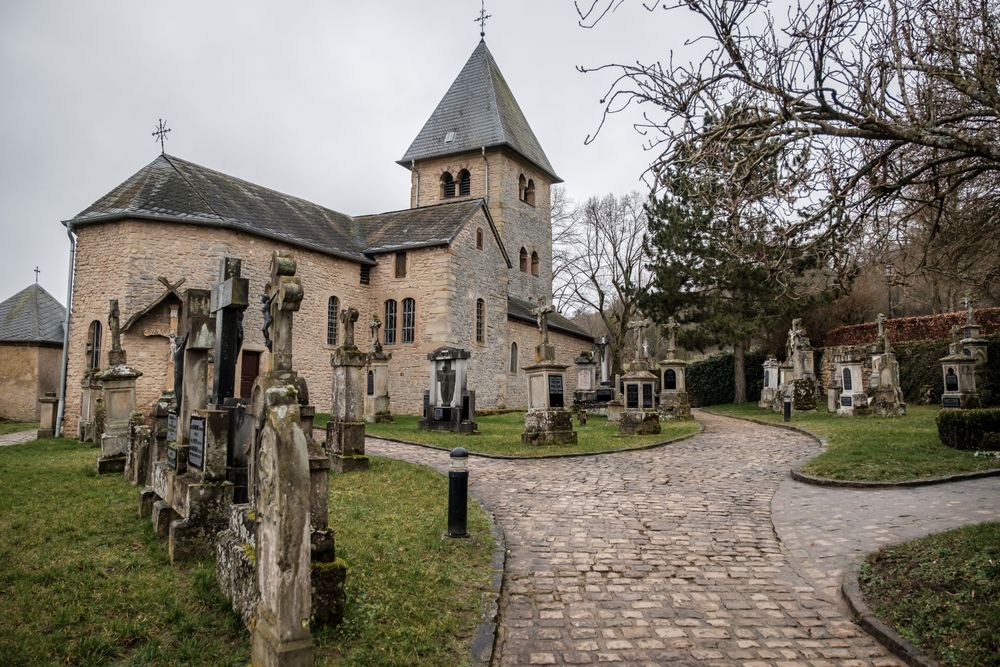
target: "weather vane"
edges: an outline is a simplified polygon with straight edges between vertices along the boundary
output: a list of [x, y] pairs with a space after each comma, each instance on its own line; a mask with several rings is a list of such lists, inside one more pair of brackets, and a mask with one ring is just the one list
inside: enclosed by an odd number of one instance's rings
[[488, 19], [493, 17], [490, 15], [486, 14], [485, 7], [485, 0], [481, 0], [481, 11], [479, 17], [473, 21], [480, 24], [480, 28], [481, 30], [480, 34], [481, 38], [485, 38], [485, 24]]
[[171, 130], [167, 128], [163, 120], [159, 118], [157, 130], [151, 134], [160, 142], [161, 146], [161, 154], [165, 153], [164, 147], [164, 143], [165, 135], [171, 131]]

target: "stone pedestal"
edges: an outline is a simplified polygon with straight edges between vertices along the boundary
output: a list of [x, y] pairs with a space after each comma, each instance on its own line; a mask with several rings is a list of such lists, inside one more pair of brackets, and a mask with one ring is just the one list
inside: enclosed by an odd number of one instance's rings
[[960, 353], [948, 355], [940, 359], [944, 383], [944, 391], [942, 395], [941, 404], [943, 408], [980, 408], [980, 400], [977, 387], [976, 362], [974, 358]]
[[96, 421], [98, 409], [98, 401], [102, 399], [102, 387], [100, 382], [95, 378], [100, 369], [91, 369], [86, 372], [81, 382], [81, 411], [78, 423], [78, 439], [83, 442], [90, 442], [99, 445], [102, 430]]
[[780, 414], [783, 410], [783, 404], [784, 396], [789, 395], [793, 395], [793, 388], [794, 376], [792, 364], [786, 361], [778, 366], [778, 375], [779, 383], [771, 405], [772, 410]]
[[659, 418], [654, 399], [656, 376], [648, 370], [648, 365], [644, 362], [635, 362], [631, 370], [622, 377], [624, 388], [624, 408], [619, 426], [619, 433], [625, 435], [634, 435], [655, 434], [660, 432]]
[[543, 362], [524, 368], [527, 376], [529, 408], [525, 415], [525, 429], [521, 437], [523, 445], [556, 445], [577, 444], [577, 435], [572, 426], [572, 413], [565, 409], [564, 374], [567, 366], [550, 361]]
[[365, 423], [363, 415], [363, 398], [365, 390], [366, 378], [364, 370], [369, 356], [354, 347], [341, 346], [334, 350], [331, 357], [333, 370], [332, 407], [330, 420], [327, 427], [327, 447], [330, 451], [334, 471], [345, 472], [368, 469], [369, 462], [365, 452]]
[[893, 352], [886, 352], [881, 354], [873, 355], [872, 360], [873, 376], [878, 379], [870, 389], [872, 393], [869, 402], [874, 412], [879, 415], [885, 417], [905, 416], [906, 412], [906, 404], [904, 403], [900, 386], [898, 363]]
[[691, 415], [685, 377], [686, 363], [682, 360], [674, 358], [668, 358], [659, 362], [661, 377], [661, 386], [659, 411], [662, 416], [668, 419], [690, 419]]
[[143, 374], [124, 363], [107, 368], [98, 374], [96, 379], [100, 382], [103, 388], [105, 411], [104, 432], [100, 439], [101, 453], [97, 463], [97, 470], [99, 474], [110, 472], [123, 472], [126, 452], [130, 438], [130, 421], [136, 406], [135, 380]]
[[584, 352], [574, 360], [576, 366], [577, 382], [577, 388], [574, 394], [574, 405], [580, 407], [585, 408], [592, 405], [597, 400], [596, 391], [597, 387], [596, 378], [596, 365], [592, 353]]
[[391, 358], [391, 354], [379, 351], [368, 354], [368, 364], [365, 381], [364, 406], [364, 421], [371, 423], [389, 423], [393, 421], [390, 409], [389, 384], [389, 362]]
[[468, 365], [471, 352], [459, 348], [441, 347], [428, 355], [430, 366], [429, 389], [424, 395], [424, 406], [422, 419], [418, 423], [420, 428], [431, 430], [443, 430], [468, 434], [476, 433], [477, 427], [475, 416], [475, 392], [467, 389]]
[[624, 408], [624, 404], [620, 401], [615, 399], [608, 401], [606, 408], [607, 414], [607, 423], [610, 425], [616, 425], [620, 424]]
[[39, 407], [40, 421], [39, 428], [36, 435], [38, 439], [54, 437], [55, 432], [55, 425], [58, 406], [58, 398], [54, 392], [49, 392], [39, 398]]
[[840, 388], [837, 400], [836, 412], [840, 415], [847, 416], [870, 414], [867, 395], [863, 389], [863, 376], [862, 361], [857, 359], [844, 359], [837, 362], [835, 366], [835, 372]]
[[759, 407], [769, 409], [773, 407], [775, 396], [778, 394], [780, 385], [779, 374], [779, 364], [775, 357], [769, 356], [763, 365], [763, 371], [764, 375], [763, 384], [761, 395], [758, 405]]

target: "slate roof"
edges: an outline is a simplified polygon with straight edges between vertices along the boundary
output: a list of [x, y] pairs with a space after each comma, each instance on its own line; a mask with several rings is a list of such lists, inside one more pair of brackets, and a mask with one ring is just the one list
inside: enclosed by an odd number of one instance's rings
[[[548, 325], [550, 329], [557, 331], [593, 342], [593, 336], [571, 321], [557, 312], [553, 312], [548, 315]], [[537, 319], [532, 311], [537, 308], [536, 304], [513, 297], [508, 296], [508, 318], [522, 321], [537, 325]]]
[[[398, 164], [408, 167], [412, 161], [478, 149], [482, 147], [509, 146], [552, 178], [556, 182], [563, 182], [555, 173], [485, 42], [481, 41]], [[453, 140], [445, 143], [448, 132], [455, 132]]]
[[64, 325], [66, 309], [39, 284], [32, 284], [6, 300], [0, 303], [0, 342], [37, 343], [62, 345], [64, 341]]
[[364, 255], [351, 217], [299, 198], [278, 192], [166, 154], [162, 155], [69, 221], [73, 226], [126, 218], [154, 219], [224, 227], [282, 241], [367, 264], [372, 262]]

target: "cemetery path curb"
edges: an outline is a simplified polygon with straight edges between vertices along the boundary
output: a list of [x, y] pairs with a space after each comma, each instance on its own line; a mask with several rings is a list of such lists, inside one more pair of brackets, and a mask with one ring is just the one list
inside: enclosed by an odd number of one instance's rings
[[911, 667], [939, 667], [938, 663], [923, 655], [917, 647], [875, 616], [864, 600], [858, 579], [860, 568], [865, 556], [853, 560], [845, 571], [841, 589], [842, 595], [851, 611], [857, 618], [859, 625], [888, 650]]
[[482, 621], [475, 629], [472, 641], [470, 667], [489, 667], [492, 663], [499, 627], [500, 601], [506, 569], [507, 551], [504, 531], [500, 526], [493, 512], [483, 500], [473, 494], [477, 501], [487, 511], [495, 544], [490, 565], [490, 596], [484, 603]]
[[[631, 452], [636, 452], [656, 448], [675, 443], [697, 436], [704, 432], [705, 427], [702, 422], [695, 420], [699, 427], [697, 431], [689, 434], [678, 436], [659, 442], [628, 448], [590, 452], [585, 452], [543, 455], [539, 456], [517, 456], [480, 453], [469, 451], [469, 456], [489, 459], [515, 461], [537, 461], [557, 459], [590, 457]], [[451, 448], [370, 434], [366, 434], [366, 438], [370, 437], [392, 443], [415, 446], [438, 451], [451, 452]]]
[[[987, 477], [1000, 476], [1000, 468], [997, 468], [943, 476], [895, 481], [879, 481], [845, 480], [814, 476], [802, 471], [801, 465], [790, 468], [790, 476], [797, 481], [818, 486], [860, 489], [882, 489], [916, 487], [970, 480]], [[823, 439], [803, 429], [783, 423], [775, 423], [749, 417], [735, 416], [700, 408], [710, 414], [793, 431], [811, 438], [821, 444], [825, 449], [828, 443]]]

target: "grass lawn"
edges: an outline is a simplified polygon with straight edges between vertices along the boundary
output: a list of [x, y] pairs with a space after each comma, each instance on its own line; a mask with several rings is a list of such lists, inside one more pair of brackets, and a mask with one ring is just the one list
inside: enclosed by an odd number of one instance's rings
[[1000, 664], [1000, 522], [961, 528], [881, 550], [869, 556], [861, 571], [859, 578], [866, 601], [877, 617], [915, 644], [928, 656], [948, 667], [977, 667]]
[[[1000, 462], [996, 458], [977, 456], [972, 452], [956, 450], [945, 446], [939, 441], [935, 419], [939, 408], [932, 406], [908, 406], [908, 416], [893, 419], [877, 417], [841, 417], [829, 414], [825, 410], [814, 413], [793, 413], [791, 424], [817, 435], [828, 443], [827, 450], [803, 466], [803, 471], [812, 475], [836, 479], [860, 481], [897, 481], [933, 477], [1000, 467]], [[782, 424], [782, 415], [758, 407], [755, 403], [713, 406], [707, 409], [713, 412], [740, 417], [750, 417]]]
[[[524, 430], [524, 412], [513, 412], [503, 414], [477, 417], [480, 433], [472, 436], [438, 431], [434, 432], [418, 429], [418, 416], [394, 415], [394, 422], [387, 424], [366, 424], [366, 433], [373, 436], [384, 437], [437, 446], [450, 449], [460, 446], [472, 452], [488, 454], [526, 457], [629, 449], [639, 446], [657, 443], [673, 438], [697, 432], [700, 426], [695, 421], [681, 421], [661, 422], [662, 431], [660, 435], [619, 437], [616, 428], [609, 427], [605, 417], [590, 416], [586, 426], [580, 426], [574, 418], [574, 428], [578, 434], [578, 444], [574, 446], [525, 446], [521, 444], [521, 434]], [[316, 422], [318, 428], [325, 428], [329, 415], [317, 413]]]
[[5, 420], [0, 420], [0, 435], [5, 435], [22, 431], [31, 430], [37, 430], [40, 424], [36, 422], [13, 422]]
[[[217, 590], [212, 560], [181, 567], [170, 567], [165, 543], [155, 539], [148, 520], [137, 517], [137, 491], [119, 475], [96, 477], [93, 471], [97, 450], [69, 440], [44, 440], [20, 446], [0, 448], [0, 620], [0, 664], [247, 665], [249, 658], [250, 635]], [[337, 532], [338, 553], [348, 562], [348, 604], [344, 625], [315, 635], [318, 665], [457, 665], [467, 660], [472, 632], [478, 621], [492, 547], [486, 515], [476, 503], [470, 503], [470, 540], [442, 539], [446, 523], [446, 480], [429, 469], [373, 458], [371, 472], [331, 477], [331, 523]]]

